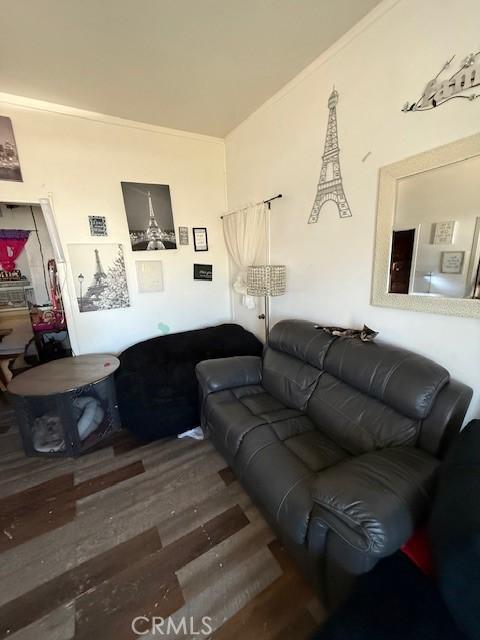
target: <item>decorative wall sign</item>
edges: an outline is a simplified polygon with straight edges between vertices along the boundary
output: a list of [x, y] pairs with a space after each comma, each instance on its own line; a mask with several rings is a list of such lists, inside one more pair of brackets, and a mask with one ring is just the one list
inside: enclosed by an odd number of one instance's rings
[[183, 226], [179, 226], [178, 231], [179, 229], [179, 245], [189, 245], [189, 232], [188, 227]]
[[450, 274], [461, 274], [463, 270], [464, 261], [465, 255], [465, 251], [447, 251], [441, 253], [441, 273]]
[[194, 264], [194, 280], [212, 281], [213, 268], [211, 264]]
[[143, 261], [136, 261], [136, 266], [138, 286], [139, 293], [145, 293], [160, 292], [164, 290], [163, 279], [163, 273], [162, 262], [157, 260], [148, 260]]
[[316, 196], [308, 222], [310, 224], [318, 222], [319, 215], [322, 207], [327, 201], [332, 200], [337, 204], [340, 218], [344, 218], [352, 216], [343, 188], [339, 159], [339, 152], [337, 126], [336, 107], [339, 97], [338, 93], [334, 88], [328, 101], [329, 114], [327, 128], [320, 178], [318, 183]]
[[15, 181], [23, 181], [13, 129], [11, 119], [5, 116], [0, 116], [0, 180]]
[[122, 188], [130, 235], [132, 251], [145, 251], [171, 249], [177, 248], [169, 185], [164, 185], [122, 182]]
[[208, 251], [208, 246], [207, 229], [204, 227], [193, 227], [192, 232], [193, 230], [194, 247], [195, 251]]
[[453, 239], [455, 227], [455, 221], [448, 221], [446, 222], [440, 222], [435, 224], [434, 227], [433, 244], [453, 244]]
[[422, 95], [418, 100], [412, 103], [406, 102], [402, 109], [403, 112], [423, 111], [432, 109], [452, 99], [467, 99], [472, 101], [480, 97], [480, 93], [476, 93], [471, 90], [475, 87], [480, 86], [480, 51], [468, 55], [462, 61], [456, 71], [450, 73], [452, 63], [455, 57], [454, 55], [446, 62], [435, 77], [428, 82]]
[[130, 306], [125, 267], [123, 248], [121, 244], [73, 244], [68, 247], [78, 306], [80, 312], [96, 311], [126, 307]]
[[107, 231], [106, 220], [105, 216], [89, 215], [89, 220], [90, 234], [93, 236], [107, 236]]

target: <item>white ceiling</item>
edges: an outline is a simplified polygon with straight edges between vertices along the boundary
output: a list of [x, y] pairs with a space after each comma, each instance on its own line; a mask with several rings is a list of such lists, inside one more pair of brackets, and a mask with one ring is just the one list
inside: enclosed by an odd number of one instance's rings
[[0, 42], [0, 91], [44, 100], [163, 126], [219, 136], [224, 136], [326, 49], [377, 4], [380, 0], [0, 0], [1, 29]]

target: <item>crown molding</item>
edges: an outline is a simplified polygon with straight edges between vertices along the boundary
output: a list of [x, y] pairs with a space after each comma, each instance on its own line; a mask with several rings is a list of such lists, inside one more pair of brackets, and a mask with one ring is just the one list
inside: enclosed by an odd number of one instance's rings
[[36, 99], [2, 92], [0, 92], [0, 104], [26, 109], [45, 112], [97, 122], [108, 125], [134, 129], [157, 134], [191, 139], [216, 144], [224, 145], [224, 139], [222, 138], [186, 131], [168, 128], [109, 115]]

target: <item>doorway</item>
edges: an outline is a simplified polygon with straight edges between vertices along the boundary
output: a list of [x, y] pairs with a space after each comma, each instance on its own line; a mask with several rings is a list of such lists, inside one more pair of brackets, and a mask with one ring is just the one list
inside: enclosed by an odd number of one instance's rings
[[409, 292], [412, 263], [415, 239], [415, 229], [407, 229], [409, 230], [393, 231], [389, 286], [389, 293], [408, 294]]
[[70, 343], [52, 245], [42, 209], [39, 205], [0, 203], [0, 381], [5, 387], [14, 373], [18, 373], [29, 367], [61, 357], [71, 355]]

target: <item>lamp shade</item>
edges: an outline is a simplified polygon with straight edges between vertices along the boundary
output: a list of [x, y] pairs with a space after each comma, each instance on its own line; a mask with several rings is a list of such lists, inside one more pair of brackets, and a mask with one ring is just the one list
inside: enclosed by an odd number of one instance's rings
[[286, 265], [256, 265], [248, 267], [247, 278], [247, 295], [254, 296], [279, 296], [286, 293]]

